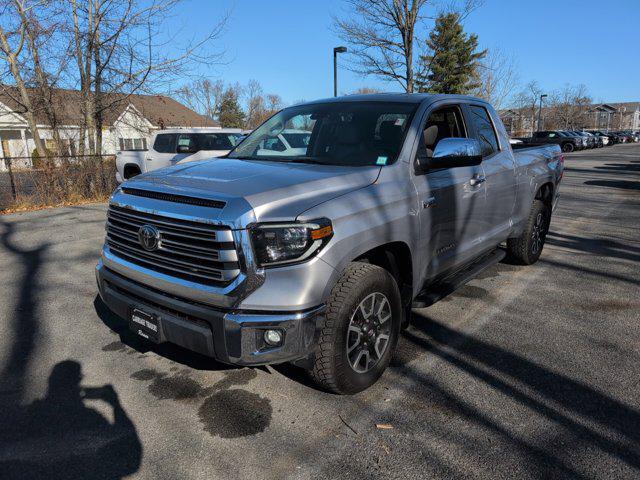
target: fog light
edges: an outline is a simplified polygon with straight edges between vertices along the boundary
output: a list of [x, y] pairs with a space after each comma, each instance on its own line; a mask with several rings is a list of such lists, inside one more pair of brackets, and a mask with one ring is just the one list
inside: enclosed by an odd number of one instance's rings
[[271, 346], [277, 346], [281, 344], [283, 337], [282, 332], [278, 330], [266, 330], [264, 334], [264, 339], [267, 344]]

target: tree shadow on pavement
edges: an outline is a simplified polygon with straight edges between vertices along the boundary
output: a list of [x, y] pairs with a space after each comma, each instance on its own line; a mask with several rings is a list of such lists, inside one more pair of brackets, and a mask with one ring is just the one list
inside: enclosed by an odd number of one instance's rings
[[[411, 329], [404, 333], [405, 339], [456, 368], [463, 371], [534, 412], [561, 427], [573, 437], [614, 457], [636, 470], [640, 470], [640, 412], [599, 391], [562, 374], [554, 372], [519, 355], [456, 330], [432, 319], [423, 314], [415, 314]], [[553, 465], [566, 467], [559, 456], [560, 452], [521, 444], [520, 447], [547, 466]], [[477, 422], [482, 418], [480, 412], [470, 413], [469, 420]], [[460, 410], [462, 414], [469, 408], [460, 403]], [[491, 421], [485, 418], [482, 422], [490, 426]], [[575, 471], [565, 473], [578, 476]]]
[[597, 186], [622, 189], [631, 190], [640, 190], [640, 182], [636, 181], [626, 180], [589, 180], [584, 182], [585, 185], [593, 186]]
[[548, 244], [561, 247], [598, 255], [640, 262], [640, 248], [614, 240], [599, 238], [589, 238], [549, 231], [546, 241]]
[[[0, 220], [0, 252], [16, 261], [17, 284], [6, 286], [17, 293], [16, 304], [6, 320], [8, 335], [2, 340], [8, 342], [6, 359], [0, 370], [0, 410], [2, 417], [0, 424], [0, 477], [22, 479], [66, 479], [95, 478], [118, 479], [138, 471], [142, 456], [142, 448], [135, 427], [121, 406], [116, 393], [111, 385], [95, 388], [81, 388], [80, 383], [82, 377], [80, 363], [65, 359], [54, 366], [49, 376], [47, 393], [44, 398], [27, 404], [25, 387], [39, 378], [34, 373], [41, 366], [35, 353], [41, 337], [39, 300], [45, 293], [46, 286], [41, 283], [41, 272], [49, 247], [46, 243], [30, 249], [22, 248], [14, 237], [16, 227], [13, 223]], [[114, 423], [112, 424], [97, 411], [84, 405], [90, 401], [103, 401], [113, 407]], [[12, 298], [10, 291], [4, 298]]]

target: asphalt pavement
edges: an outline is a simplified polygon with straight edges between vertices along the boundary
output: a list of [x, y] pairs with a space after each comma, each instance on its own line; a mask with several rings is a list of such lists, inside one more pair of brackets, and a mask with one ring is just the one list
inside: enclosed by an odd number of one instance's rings
[[619, 146], [568, 155], [560, 200], [541, 259], [535, 266], [518, 267], [500, 263], [433, 307], [414, 311], [413, 323], [403, 335], [392, 367], [367, 391], [347, 398], [318, 391], [300, 370], [284, 366], [237, 370], [168, 345], [151, 348], [132, 336], [98, 299], [93, 272], [104, 236], [105, 205], [98, 204], [0, 216], [0, 478], [184, 479], [245, 478], [488, 478], [640, 478], [640, 144]]

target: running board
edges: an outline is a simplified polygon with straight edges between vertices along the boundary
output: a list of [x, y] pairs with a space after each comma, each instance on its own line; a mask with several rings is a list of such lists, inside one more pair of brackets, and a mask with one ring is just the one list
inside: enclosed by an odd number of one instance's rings
[[483, 271], [488, 268], [498, 263], [505, 257], [506, 253], [503, 249], [497, 249], [481, 258], [464, 269], [450, 276], [445, 278], [441, 281], [430, 285], [415, 298], [412, 305], [413, 308], [423, 308], [431, 305], [442, 299], [470, 281]]

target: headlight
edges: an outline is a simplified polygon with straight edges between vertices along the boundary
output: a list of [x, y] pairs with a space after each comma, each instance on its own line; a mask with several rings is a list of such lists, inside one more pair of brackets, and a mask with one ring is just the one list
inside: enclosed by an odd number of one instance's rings
[[310, 222], [302, 223], [259, 224], [251, 227], [250, 232], [256, 260], [259, 266], [272, 266], [295, 263], [306, 260], [318, 252], [329, 241], [333, 234], [333, 230], [330, 220], [324, 218]]

